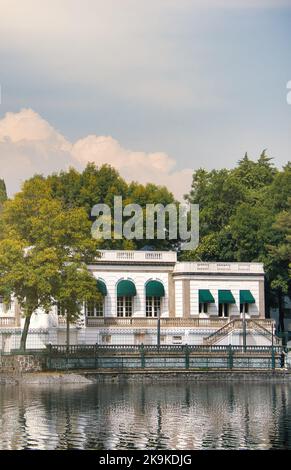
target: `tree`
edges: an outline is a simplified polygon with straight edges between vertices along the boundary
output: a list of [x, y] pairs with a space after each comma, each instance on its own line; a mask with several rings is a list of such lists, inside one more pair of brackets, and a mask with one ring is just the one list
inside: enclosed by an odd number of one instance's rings
[[81, 312], [83, 302], [97, 302], [101, 300], [102, 294], [98, 292], [96, 285], [96, 280], [88, 270], [85, 263], [70, 262], [69, 264], [63, 266], [63, 270], [59, 273], [58, 286], [56, 294], [56, 300], [60, 305], [66, 316], [66, 322], [67, 326], [66, 333], [66, 341], [67, 349], [69, 352], [70, 338], [70, 324], [76, 321], [79, 317]]
[[[92, 163], [89, 163], [81, 174], [72, 168], [67, 172], [63, 171], [58, 174], [51, 175], [47, 179], [51, 187], [52, 193], [55, 198], [61, 200], [67, 208], [80, 207], [85, 209], [92, 222], [91, 211], [94, 205], [102, 203], [109, 205], [113, 216], [114, 200], [114, 196], [121, 196], [123, 201], [123, 208], [130, 203], [139, 204], [142, 208], [145, 215], [146, 204], [161, 204], [165, 206], [171, 203], [177, 204], [174, 197], [166, 187], [154, 185], [150, 183], [143, 185], [136, 182], [127, 183], [119, 174], [117, 170], [106, 164], [99, 167]], [[135, 239], [129, 240], [124, 238], [120, 239], [114, 239], [113, 234], [114, 229], [112, 221], [112, 236], [110, 240], [101, 240], [99, 246], [105, 249], [140, 249], [145, 245], [149, 245], [155, 249], [172, 249], [175, 245], [176, 241], [166, 240], [147, 240], [145, 234], [145, 217], [144, 218], [144, 235], [142, 240]], [[130, 217], [123, 217], [124, 222]]]
[[[224, 236], [231, 216], [233, 215], [237, 207], [246, 197], [244, 188], [239, 179], [235, 177], [231, 171], [226, 169], [208, 171], [201, 169], [194, 172], [191, 193], [185, 197], [187, 201], [194, 204], [199, 204], [200, 236], [200, 245], [198, 248], [202, 257], [204, 257], [204, 253], [209, 253], [209, 236], [212, 235], [212, 240], [215, 238], [218, 251], [211, 249], [215, 259], [217, 260], [221, 253], [219, 249], [220, 245], [232, 240]], [[224, 250], [229, 251], [226, 245]], [[189, 257], [189, 253], [183, 255]]]
[[31, 316], [37, 309], [41, 308], [48, 313], [53, 305], [54, 288], [57, 284], [58, 268], [58, 261], [55, 250], [49, 248], [40, 250], [34, 246], [27, 249], [22, 242], [15, 239], [5, 239], [0, 242], [0, 264], [1, 268], [0, 281], [0, 291], [6, 301], [9, 301], [12, 295], [16, 297], [25, 317], [25, 322], [20, 344], [20, 349], [25, 350], [27, 337]]
[[96, 204], [101, 203], [105, 203], [112, 207], [114, 194], [126, 198], [128, 188], [127, 183], [123, 180], [115, 169], [109, 165], [105, 164], [98, 168], [94, 163], [88, 163], [85, 169], [80, 173], [71, 168], [68, 172], [62, 171], [58, 174], [54, 174], [48, 177], [48, 181], [51, 187], [52, 193], [54, 197], [61, 200], [65, 206], [70, 208], [75, 207], [81, 207], [85, 209], [89, 217], [90, 217], [92, 207]]
[[284, 296], [287, 295], [291, 296], [291, 215], [291, 197], [289, 197], [287, 201], [287, 210], [283, 210], [277, 215], [273, 227], [281, 234], [281, 238], [276, 245], [268, 245], [269, 254], [269, 258], [267, 266], [267, 276], [269, 276], [271, 281], [270, 284], [271, 289], [275, 292], [275, 301], [278, 307], [279, 313], [279, 322], [280, 330], [284, 332]]
[[[84, 274], [84, 266], [98, 256], [96, 240], [92, 239], [90, 231], [91, 225], [85, 210], [81, 208], [66, 208], [61, 201], [53, 198], [51, 188], [48, 182], [42, 176], [37, 176], [24, 183], [22, 190], [12, 199], [6, 202], [1, 217], [2, 225], [4, 229], [0, 243], [0, 289], [5, 296], [15, 295], [23, 310], [25, 321], [21, 339], [21, 348], [25, 349], [31, 316], [39, 307], [48, 313], [62, 292], [62, 273], [67, 272], [71, 264], [75, 267], [76, 283], [80, 281], [79, 274], [77, 268]], [[87, 297], [96, 293], [96, 284], [92, 275], [87, 273], [87, 287], [92, 289], [92, 294], [86, 293]], [[91, 275], [91, 283], [88, 282]], [[72, 270], [70, 280], [72, 281]]]
[[287, 198], [291, 196], [291, 164], [287, 163], [281, 171], [275, 168], [264, 150], [257, 161], [250, 160], [247, 154], [240, 160], [235, 168], [231, 170], [213, 170], [209, 172], [200, 168], [194, 173], [191, 191], [185, 198], [190, 202], [200, 204], [200, 242], [196, 250], [182, 254], [181, 258], [189, 260], [194, 259], [210, 261], [258, 261], [264, 263], [266, 275], [266, 283], [268, 287], [266, 300], [268, 305], [279, 307], [280, 324], [282, 329], [284, 322], [284, 306], [282, 300], [284, 293], [289, 292], [288, 269], [288, 262], [290, 239], [287, 231], [290, 209]]
[[267, 253], [266, 245], [279, 240], [280, 236], [273, 227], [273, 225], [275, 218], [274, 214], [263, 205], [258, 203], [254, 205], [250, 203], [241, 203], [238, 207], [235, 213], [230, 219], [230, 230], [234, 244], [234, 259], [238, 261], [246, 262], [250, 260], [262, 262], [266, 261]]
[[7, 199], [7, 194], [6, 187], [5, 183], [3, 179], [0, 179], [0, 211], [2, 210], [3, 204]]

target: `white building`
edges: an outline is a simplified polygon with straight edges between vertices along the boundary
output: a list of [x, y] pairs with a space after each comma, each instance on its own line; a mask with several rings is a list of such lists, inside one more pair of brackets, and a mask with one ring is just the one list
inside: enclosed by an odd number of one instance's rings
[[[157, 344], [157, 321], [160, 316], [160, 344], [243, 344], [242, 319], [246, 319], [247, 345], [271, 345], [273, 321], [265, 318], [264, 285], [264, 272], [262, 263], [194, 262], [177, 262], [177, 252], [137, 251], [110, 251], [105, 250], [101, 252], [101, 258], [89, 267], [96, 279], [98, 288], [104, 294], [101, 304], [84, 306], [82, 318], [76, 324], [71, 326], [70, 344]], [[48, 343], [57, 344], [65, 344], [65, 318], [56, 309], [48, 315], [40, 312], [32, 316], [27, 347], [39, 348]], [[23, 320], [16, 302], [12, 302], [10, 306], [0, 305], [1, 344], [0, 349], [7, 350], [18, 347]]]

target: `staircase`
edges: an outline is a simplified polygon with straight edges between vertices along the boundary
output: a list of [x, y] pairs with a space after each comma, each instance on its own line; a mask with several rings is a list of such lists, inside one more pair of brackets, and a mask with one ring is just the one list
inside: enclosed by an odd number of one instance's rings
[[[235, 319], [230, 321], [221, 328], [217, 330], [213, 333], [207, 337], [203, 339], [203, 345], [212, 345], [214, 344], [233, 331], [238, 329], [241, 330], [243, 329], [243, 319]], [[272, 331], [263, 326], [252, 319], [248, 319], [246, 322], [246, 331], [254, 330], [258, 332], [272, 341]], [[274, 345], [279, 345], [280, 341], [278, 337], [273, 335]]]
[[[247, 328], [253, 329], [262, 334], [266, 337], [272, 341], [272, 331], [269, 330], [260, 324], [256, 321], [252, 319], [248, 320], [247, 321]], [[280, 344], [280, 340], [278, 336], [274, 335], [273, 336], [274, 346], [278, 345]]]
[[213, 333], [207, 337], [203, 339], [203, 344], [208, 345], [212, 345], [214, 344], [222, 338], [224, 337], [234, 330], [238, 326], [236, 325], [239, 321], [239, 325], [241, 326], [241, 320], [231, 320], [221, 328], [217, 330]]

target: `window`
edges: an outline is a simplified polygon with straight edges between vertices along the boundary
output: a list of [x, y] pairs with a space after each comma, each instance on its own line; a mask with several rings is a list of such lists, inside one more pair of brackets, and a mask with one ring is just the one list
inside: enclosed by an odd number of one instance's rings
[[99, 302], [93, 302], [91, 301], [86, 303], [85, 306], [86, 316], [89, 317], [103, 317], [104, 315], [104, 300], [100, 300]]
[[111, 342], [111, 335], [102, 335], [102, 343], [105, 344], [110, 344]]
[[104, 300], [100, 300], [102, 301], [96, 302], [95, 307], [95, 313], [96, 317], [103, 317], [104, 315]]
[[208, 303], [204, 302], [205, 303], [199, 303], [199, 313], [208, 313]]
[[146, 317], [158, 317], [160, 316], [161, 308], [161, 298], [159, 297], [146, 297]]
[[249, 304], [247, 303], [241, 303], [240, 306], [240, 313], [248, 313], [249, 309]]
[[120, 317], [132, 317], [133, 305], [132, 297], [119, 297], [121, 296], [117, 297], [117, 316]]
[[60, 316], [64, 316], [65, 314], [65, 310], [61, 302], [58, 302], [57, 305], [57, 315]]
[[224, 303], [220, 303], [219, 306], [219, 317], [229, 317], [229, 304]]
[[172, 339], [172, 344], [182, 344], [182, 336], [173, 336]]
[[95, 316], [94, 307], [94, 302], [90, 301], [92, 302], [87, 302], [86, 307], [85, 305], [86, 312], [86, 316], [89, 317], [93, 317]]
[[11, 309], [11, 301], [5, 301], [3, 296], [0, 296], [0, 313], [4, 313], [4, 314], [10, 311]]

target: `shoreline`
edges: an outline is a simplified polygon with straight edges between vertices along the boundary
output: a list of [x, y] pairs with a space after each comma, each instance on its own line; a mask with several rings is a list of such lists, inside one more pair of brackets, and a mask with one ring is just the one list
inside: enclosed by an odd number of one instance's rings
[[145, 371], [135, 370], [137, 371], [127, 370], [121, 371], [107, 370], [98, 371], [86, 370], [62, 371], [34, 372], [28, 372], [20, 374], [6, 373], [0, 373], [0, 385], [55, 385], [83, 384], [88, 385], [102, 383], [135, 383], [133, 382], [155, 383], [174, 382], [182, 380], [186, 382], [204, 382], [208, 381], [217, 382], [262, 382], [291, 383], [291, 370], [278, 369], [274, 371], [266, 370], [257, 370], [253, 371], [245, 370], [217, 371], [219, 370], [204, 371], [190, 370], [186, 372], [182, 371], [149, 370]]

